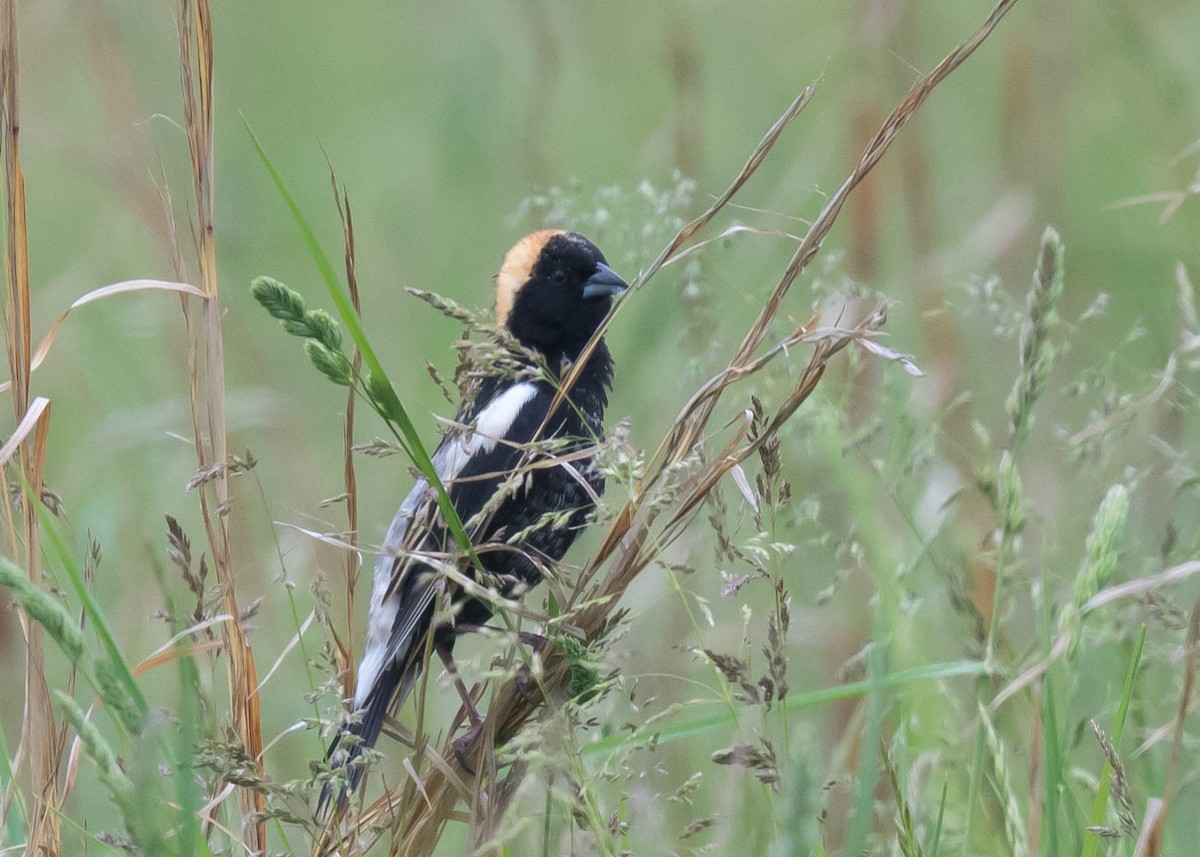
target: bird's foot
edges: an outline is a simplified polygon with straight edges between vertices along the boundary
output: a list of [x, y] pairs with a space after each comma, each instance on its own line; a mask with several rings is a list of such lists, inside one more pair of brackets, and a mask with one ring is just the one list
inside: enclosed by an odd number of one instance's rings
[[483, 719], [477, 708], [475, 695], [472, 691], [467, 689], [460, 676], [449, 644], [440, 641], [435, 643], [434, 649], [442, 660], [463, 704], [463, 709], [473, 729], [477, 729]]
[[533, 632], [521, 631], [518, 634], [518, 638], [522, 644], [530, 646], [533, 654], [540, 655], [550, 645], [550, 639], [544, 635]]
[[464, 770], [473, 777], [477, 773], [469, 760], [469, 750], [479, 735], [482, 727], [482, 721], [471, 726], [466, 732], [451, 742], [451, 749], [456, 759]]

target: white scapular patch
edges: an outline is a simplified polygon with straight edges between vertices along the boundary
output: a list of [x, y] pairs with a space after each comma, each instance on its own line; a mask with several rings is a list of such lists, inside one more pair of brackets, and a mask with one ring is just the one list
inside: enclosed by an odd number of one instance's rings
[[[396, 598], [384, 599], [391, 588], [396, 559], [395, 552], [403, 547], [408, 526], [429, 488], [427, 480], [420, 478], [402, 503], [390, 526], [374, 568], [366, 641], [356, 681], [355, 708], [360, 709], [365, 705], [369, 694], [386, 665], [400, 654], [394, 646], [408, 641], [392, 640], [399, 605]], [[488, 403], [476, 417], [471, 431], [452, 431], [431, 459], [439, 476], [446, 487], [455, 480], [475, 454], [491, 452], [499, 441], [505, 438], [523, 407], [537, 395], [538, 389], [533, 382], [522, 382], [508, 389]]]
[[489, 402], [477, 416], [470, 431], [463, 431], [450, 436], [434, 457], [434, 464], [443, 483], [447, 485], [459, 476], [472, 458], [478, 454], [491, 452], [499, 441], [505, 438], [523, 407], [537, 395], [537, 385], [531, 382], [523, 382], [510, 388]]

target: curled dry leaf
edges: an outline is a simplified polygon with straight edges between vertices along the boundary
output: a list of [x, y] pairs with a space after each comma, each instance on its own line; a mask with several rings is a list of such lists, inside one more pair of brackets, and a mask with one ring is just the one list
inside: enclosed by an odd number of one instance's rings
[[[54, 322], [43, 337], [32, 357], [30, 371], [37, 369], [45, 359], [61, 326], [65, 322], [71, 311], [87, 304], [112, 296], [141, 291], [169, 291], [204, 298], [204, 294], [200, 289], [187, 283], [149, 279], [138, 279], [125, 281], [98, 288], [84, 295], [72, 303]], [[0, 384], [0, 394], [11, 390], [11, 381]]]

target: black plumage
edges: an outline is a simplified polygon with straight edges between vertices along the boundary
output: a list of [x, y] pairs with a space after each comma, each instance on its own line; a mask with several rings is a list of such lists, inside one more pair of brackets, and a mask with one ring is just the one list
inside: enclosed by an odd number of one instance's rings
[[[496, 281], [496, 321], [536, 356], [543, 372], [484, 380], [471, 402], [465, 404], [433, 455], [434, 464], [493, 584], [505, 596], [541, 581], [543, 568], [560, 560], [577, 537], [605, 484], [589, 453], [603, 438], [603, 417], [614, 366], [604, 341], [598, 343], [564, 401], [551, 412], [561, 374], [573, 363], [610, 310], [612, 299], [627, 286], [609, 267], [598, 248], [580, 235], [548, 229], [526, 237], [507, 253]], [[328, 753], [334, 767], [346, 767], [351, 790], [357, 785], [363, 768], [351, 762], [378, 739], [385, 717], [402, 705], [422, 671], [429, 640], [448, 657], [458, 633], [481, 625], [491, 616], [491, 605], [467, 595], [436, 571], [440, 557], [452, 561], [459, 552], [438, 511], [433, 490], [420, 478], [395, 516], [375, 566], [367, 638], [357, 678], [354, 706], [359, 716], [336, 737]], [[434, 626], [440, 592], [456, 608]]]

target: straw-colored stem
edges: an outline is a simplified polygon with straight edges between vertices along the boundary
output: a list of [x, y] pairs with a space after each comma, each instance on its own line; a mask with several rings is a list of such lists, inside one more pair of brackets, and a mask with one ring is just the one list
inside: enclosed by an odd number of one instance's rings
[[[195, 441], [199, 468], [223, 464], [227, 459], [224, 405], [225, 386], [221, 316], [214, 235], [213, 84], [213, 50], [211, 16], [207, 0], [180, 0], [179, 11], [180, 60], [185, 124], [190, 151], [196, 212], [196, 246], [200, 284], [205, 296], [201, 324], [204, 351], [203, 410], [207, 439], [197, 430]], [[227, 519], [229, 500], [227, 474], [223, 468], [200, 491], [201, 510], [212, 555], [215, 574], [223, 592], [224, 608], [230, 619], [221, 626], [229, 662], [229, 687], [232, 721], [249, 759], [253, 759], [261, 776], [262, 734], [254, 657], [241, 621], [231, 557]], [[253, 854], [266, 849], [266, 822], [250, 820], [266, 808], [260, 791], [242, 786], [239, 790], [243, 821], [243, 844]], [[201, 424], [200, 414], [194, 410], [193, 425], [198, 429]], [[193, 399], [194, 409], [200, 406], [199, 397]]]
[[[30, 325], [30, 291], [24, 179], [19, 156], [18, 36], [15, 0], [5, 0], [0, 8], [0, 77], [3, 81], [0, 104], [5, 175], [5, 242], [4, 246], [6, 346], [12, 384], [14, 416], [18, 425], [26, 416], [30, 401], [31, 344]], [[59, 854], [61, 847], [58, 813], [57, 776], [60, 748], [45, 672], [43, 628], [22, 614], [27, 651], [26, 706], [22, 739], [31, 760], [32, 788], [34, 803], [29, 840], [29, 853]], [[41, 494], [43, 461], [48, 420], [44, 420], [20, 448], [22, 531], [25, 570], [34, 587], [41, 583], [40, 538], [37, 510]], [[9, 547], [15, 557], [21, 550], [12, 538]]]

